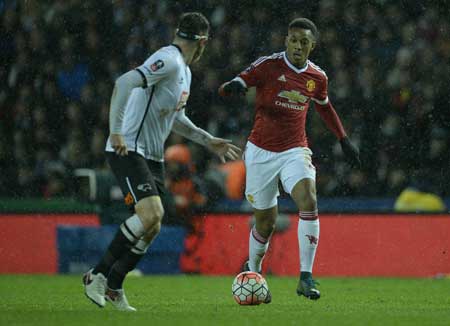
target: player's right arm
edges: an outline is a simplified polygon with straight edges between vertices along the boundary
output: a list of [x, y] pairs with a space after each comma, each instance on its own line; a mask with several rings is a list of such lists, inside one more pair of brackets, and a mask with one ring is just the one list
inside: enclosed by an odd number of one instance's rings
[[236, 96], [245, 95], [248, 89], [252, 87], [258, 86], [262, 83], [264, 75], [263, 69], [264, 63], [268, 57], [261, 57], [250, 65], [247, 69], [242, 72], [236, 77], [230, 81], [226, 82], [219, 87], [219, 95], [224, 97], [229, 96]]
[[140, 87], [145, 88], [150, 87], [169, 75], [175, 71], [177, 64], [170, 55], [165, 55], [164, 51], [158, 51], [151, 56], [140, 66], [135, 69], [131, 70], [117, 78], [111, 99], [109, 119], [110, 135], [110, 143], [116, 154], [123, 156], [127, 155], [128, 153], [124, 138], [122, 134], [122, 126], [126, 105], [129, 97], [133, 89]]
[[245, 95], [248, 89], [247, 88], [243, 83], [239, 81], [236, 78], [232, 80], [227, 82], [226, 82], [219, 87], [219, 95], [224, 97], [229, 96], [238, 96]]
[[124, 156], [128, 154], [126, 145], [121, 131], [125, 108], [127, 102], [132, 90], [135, 88], [144, 86], [143, 80], [140, 74], [135, 70], [131, 70], [117, 78], [115, 82], [114, 88], [111, 99], [109, 118], [110, 136], [110, 142], [112, 147], [117, 155]]

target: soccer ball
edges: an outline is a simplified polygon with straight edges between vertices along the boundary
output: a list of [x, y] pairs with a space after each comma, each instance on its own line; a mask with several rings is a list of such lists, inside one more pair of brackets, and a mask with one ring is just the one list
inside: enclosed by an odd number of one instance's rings
[[263, 276], [258, 273], [249, 271], [247, 272], [243, 272], [237, 275], [234, 280], [232, 286], [232, 293], [235, 300], [239, 305], [258, 305], [264, 302], [268, 294], [268, 286], [266, 281]]

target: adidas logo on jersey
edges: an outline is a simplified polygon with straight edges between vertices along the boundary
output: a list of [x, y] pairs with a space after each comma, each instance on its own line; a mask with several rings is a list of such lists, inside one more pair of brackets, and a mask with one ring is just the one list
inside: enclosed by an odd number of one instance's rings
[[277, 79], [280, 81], [286, 82], [286, 79], [284, 74], [282, 75]]

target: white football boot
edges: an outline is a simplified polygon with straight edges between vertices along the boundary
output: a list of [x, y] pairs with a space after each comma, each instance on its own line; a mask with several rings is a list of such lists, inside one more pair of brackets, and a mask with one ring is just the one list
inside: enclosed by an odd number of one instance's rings
[[108, 288], [106, 290], [105, 296], [106, 300], [110, 302], [117, 310], [122, 311], [128, 311], [133, 312], [137, 310], [134, 307], [130, 306], [123, 289], [115, 290]]
[[105, 298], [106, 287], [107, 280], [104, 275], [100, 273], [96, 274], [92, 274], [93, 268], [83, 275], [83, 282], [85, 290], [85, 295], [94, 303], [102, 308], [106, 305]]

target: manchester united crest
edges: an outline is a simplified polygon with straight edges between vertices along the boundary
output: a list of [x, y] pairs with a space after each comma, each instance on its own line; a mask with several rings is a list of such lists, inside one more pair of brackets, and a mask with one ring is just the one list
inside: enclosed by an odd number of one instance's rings
[[313, 80], [308, 80], [306, 84], [306, 87], [309, 92], [312, 92], [314, 90], [316, 85], [315, 86], [315, 81]]

